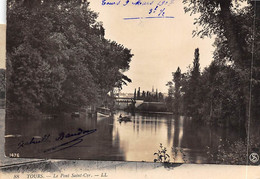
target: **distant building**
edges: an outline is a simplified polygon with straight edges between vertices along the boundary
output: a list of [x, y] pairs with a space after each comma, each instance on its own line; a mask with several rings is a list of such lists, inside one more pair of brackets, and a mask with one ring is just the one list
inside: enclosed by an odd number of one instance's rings
[[118, 97], [123, 98], [134, 98], [134, 93], [122, 93], [120, 92], [118, 96]]

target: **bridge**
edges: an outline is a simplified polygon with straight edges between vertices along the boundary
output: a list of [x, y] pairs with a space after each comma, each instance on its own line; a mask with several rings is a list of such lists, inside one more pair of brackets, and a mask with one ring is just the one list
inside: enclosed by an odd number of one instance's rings
[[121, 103], [129, 103], [137, 101], [133, 98], [121, 97], [116, 97], [115, 100], [116, 102]]
[[145, 101], [141, 100], [137, 100], [133, 98], [125, 97], [116, 97], [115, 99], [117, 107], [120, 109], [122, 109], [126, 108], [130, 105], [134, 103], [135, 107], [137, 107], [143, 103]]

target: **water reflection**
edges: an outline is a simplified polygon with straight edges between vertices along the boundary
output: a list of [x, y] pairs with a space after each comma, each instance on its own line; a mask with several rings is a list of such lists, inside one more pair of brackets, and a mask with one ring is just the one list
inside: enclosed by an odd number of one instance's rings
[[[152, 161], [155, 157], [153, 154], [158, 151], [160, 143], [167, 149], [171, 157], [171, 162], [206, 163], [210, 162], [206, 153], [207, 146], [213, 149], [217, 149], [220, 138], [233, 141], [239, 139], [239, 133], [234, 130], [208, 126], [196, 123], [192, 119], [178, 116], [146, 114], [137, 113], [133, 115], [121, 111], [116, 113], [113, 117], [100, 119], [92, 118], [79, 118], [73, 119], [69, 116], [57, 119], [47, 120], [8, 120], [6, 127], [7, 131], [6, 135], [19, 134], [21, 137], [6, 137], [6, 149], [7, 153], [12, 152], [19, 152], [22, 157], [49, 158], [84, 159], [113, 160], [140, 161]], [[46, 149], [62, 143], [54, 140], [62, 132], [75, 132], [79, 128], [86, 130], [91, 129], [97, 129], [97, 131], [85, 137], [82, 142], [74, 146], [58, 152], [47, 154], [43, 152]], [[18, 143], [22, 141], [30, 141], [33, 135], [39, 138], [46, 134], [50, 134], [50, 138], [48, 142], [35, 145], [29, 145], [17, 150]], [[118, 118], [120, 114], [125, 115], [131, 115], [131, 121], [127, 122], [119, 122]]]

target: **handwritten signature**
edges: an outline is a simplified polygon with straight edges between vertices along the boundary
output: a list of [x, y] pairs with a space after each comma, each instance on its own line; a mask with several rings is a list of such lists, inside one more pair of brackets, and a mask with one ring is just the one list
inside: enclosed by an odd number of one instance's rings
[[[43, 152], [46, 153], [52, 153], [60, 151], [74, 146], [82, 142], [84, 137], [97, 131], [97, 129], [85, 130], [84, 130], [80, 128], [79, 127], [77, 131], [73, 133], [69, 133], [61, 132], [58, 137], [55, 138], [56, 143], [57, 142], [62, 141], [67, 141], [63, 143], [49, 148], [44, 150]], [[50, 139], [50, 134], [45, 134], [41, 139], [37, 139], [34, 137], [29, 141], [26, 142], [22, 141], [19, 143], [18, 144], [18, 149], [22, 148], [28, 145], [33, 145], [42, 143], [51, 142]], [[67, 139], [71, 139], [69, 141], [65, 140]]]
[[[115, 0], [102, 0], [102, 5], [105, 6], [121, 6], [119, 5], [126, 6], [149, 6], [149, 9], [147, 13], [150, 15], [155, 15], [155, 17], [173, 18], [173, 16], [166, 16], [166, 8], [174, 3], [174, 0], [159, 0], [161, 1], [155, 0], [150, 0], [152, 1], [146, 0]], [[135, 19], [140, 19], [142, 18], [138, 18], [134, 17], [135, 18], [124, 18], [124, 20]], [[147, 18], [149, 17], [144, 17]]]
[[49, 140], [48, 140], [50, 136], [50, 134], [46, 134], [48, 135], [44, 135], [40, 140], [34, 137], [33, 136], [31, 140], [26, 142], [22, 141], [19, 143], [18, 144], [18, 149], [19, 149], [27, 145], [36, 144], [44, 143], [45, 142], [49, 142]]

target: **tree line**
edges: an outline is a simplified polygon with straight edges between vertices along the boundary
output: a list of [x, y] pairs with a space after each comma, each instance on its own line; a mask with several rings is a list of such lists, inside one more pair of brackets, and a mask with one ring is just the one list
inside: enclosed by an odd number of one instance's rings
[[199, 13], [199, 17], [195, 19], [194, 23], [198, 28], [192, 33], [203, 38], [205, 37], [216, 36], [214, 44], [215, 49], [213, 60], [207, 68], [200, 70], [199, 57], [199, 48], [195, 49], [193, 64], [184, 74], [178, 66], [176, 71], [172, 73], [173, 79], [166, 84], [169, 87], [168, 96], [166, 100], [167, 105], [170, 110], [177, 114], [183, 114], [205, 122], [214, 123], [226, 126], [237, 126], [244, 127], [247, 131], [248, 121], [256, 122], [259, 118], [260, 113], [258, 109], [260, 109], [260, 68], [259, 51], [260, 45], [259, 16], [256, 16], [255, 10], [257, 6], [256, 2], [251, 1], [215, 0], [197, 0], [199, 1], [184, 0], [185, 8], [185, 12], [192, 14]]
[[122, 45], [110, 40], [105, 39], [105, 30], [101, 22], [97, 21], [98, 14], [92, 11], [89, 7], [89, 2], [80, 0], [8, 0], [7, 5], [7, 75], [7, 114], [23, 116], [38, 116], [42, 114], [58, 113], [66, 111], [70, 111], [91, 105], [99, 105], [104, 102], [107, 93], [115, 88], [119, 88], [132, 81], [122, 73], [129, 69], [129, 64], [133, 55], [130, 51]]
[[140, 86], [136, 92], [136, 90], [135, 88], [134, 95], [134, 99], [137, 100], [144, 100], [146, 102], [164, 102], [164, 95], [156, 89], [156, 92], [144, 91], [144, 89], [141, 93]]

